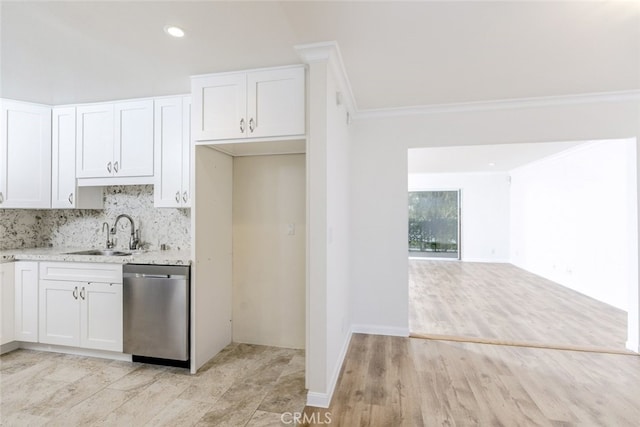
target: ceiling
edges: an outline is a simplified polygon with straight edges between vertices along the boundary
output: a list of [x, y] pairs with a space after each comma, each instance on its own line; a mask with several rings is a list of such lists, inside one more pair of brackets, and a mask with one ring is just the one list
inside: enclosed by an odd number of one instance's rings
[[[60, 104], [186, 93], [190, 91], [189, 75], [297, 63], [301, 62], [292, 47], [298, 44], [337, 40], [359, 110], [629, 90], [640, 90], [640, 1], [472, 2], [326, 1], [235, 1], [109, 2], [91, 1], [57, 2], [2, 0], [0, 12], [1, 25], [0, 88], [3, 97], [50, 104]], [[187, 35], [182, 39], [171, 39], [162, 30], [167, 23], [183, 27]]]
[[429, 173], [470, 173], [507, 172], [524, 165], [554, 155], [582, 144], [587, 144], [592, 142], [576, 142], [529, 143], [513, 144], [504, 144], [473, 146], [442, 147], [409, 149], [408, 154], [408, 174]]

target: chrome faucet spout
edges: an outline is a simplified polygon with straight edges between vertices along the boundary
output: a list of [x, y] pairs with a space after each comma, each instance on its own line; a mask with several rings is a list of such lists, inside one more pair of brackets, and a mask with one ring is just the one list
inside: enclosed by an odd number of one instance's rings
[[138, 249], [139, 241], [138, 235], [135, 228], [134, 221], [129, 215], [125, 214], [121, 214], [117, 216], [113, 226], [110, 232], [113, 235], [115, 235], [117, 230], [117, 224], [121, 218], [125, 218], [129, 220], [131, 232], [129, 244], [129, 249], [134, 250]]

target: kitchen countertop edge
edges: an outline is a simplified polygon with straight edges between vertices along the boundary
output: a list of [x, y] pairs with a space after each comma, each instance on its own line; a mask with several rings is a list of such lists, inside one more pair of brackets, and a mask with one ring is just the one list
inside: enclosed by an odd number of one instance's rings
[[132, 255], [120, 256], [87, 255], [69, 254], [69, 252], [75, 252], [94, 248], [26, 248], [24, 249], [9, 249], [0, 251], [0, 263], [25, 260], [40, 261], [78, 262], [97, 263], [130, 264], [184, 265], [191, 265], [191, 255], [189, 250], [141, 251], [133, 251]]

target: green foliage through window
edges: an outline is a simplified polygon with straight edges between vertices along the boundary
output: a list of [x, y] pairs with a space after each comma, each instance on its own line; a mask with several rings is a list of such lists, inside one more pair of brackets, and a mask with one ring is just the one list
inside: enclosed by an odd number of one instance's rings
[[421, 191], [417, 192], [409, 192], [408, 197], [409, 221], [409, 251], [414, 252], [449, 253], [457, 255], [458, 249], [458, 218], [459, 212], [457, 191]]

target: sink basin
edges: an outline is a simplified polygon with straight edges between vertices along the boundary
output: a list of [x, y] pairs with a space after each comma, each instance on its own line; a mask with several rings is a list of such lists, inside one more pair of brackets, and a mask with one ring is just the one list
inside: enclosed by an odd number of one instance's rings
[[66, 253], [68, 254], [77, 255], [90, 255], [111, 256], [124, 256], [131, 255], [131, 253], [117, 250], [109, 249], [94, 249], [88, 250]]

